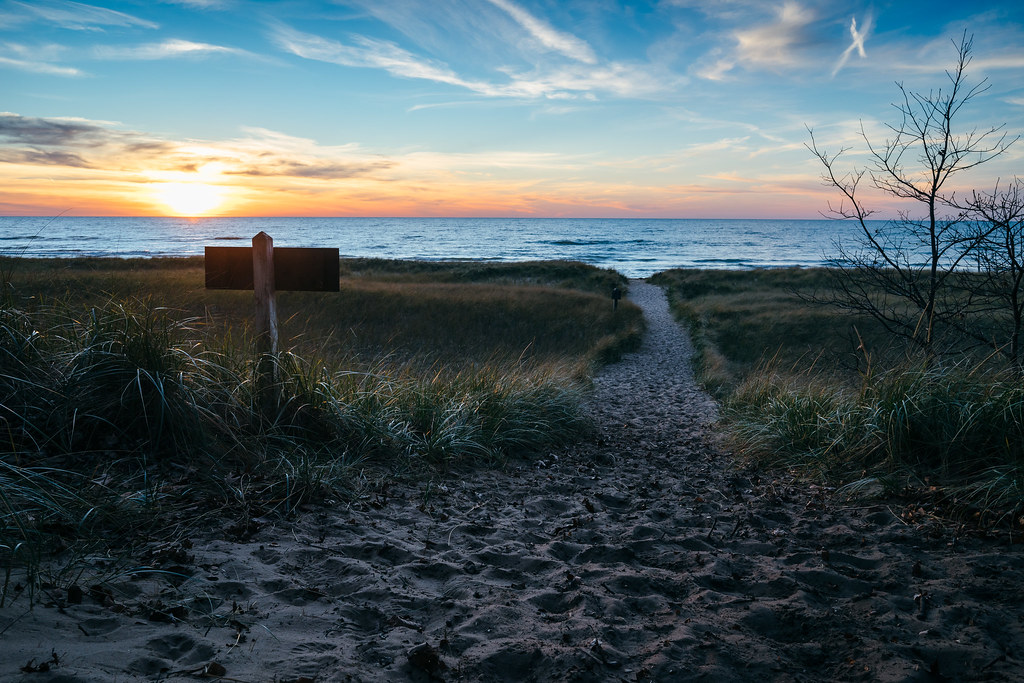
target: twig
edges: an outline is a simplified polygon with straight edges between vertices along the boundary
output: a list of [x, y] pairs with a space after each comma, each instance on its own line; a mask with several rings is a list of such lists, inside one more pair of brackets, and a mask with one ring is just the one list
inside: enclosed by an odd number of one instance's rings
[[707, 539], [710, 540], [714, 531], [715, 531], [719, 519], [720, 518], [716, 517], [713, 522], [712, 526], [707, 535]]
[[27, 610], [13, 619], [5, 626], [0, 630], [0, 635], [2, 635], [12, 626], [33, 610], [31, 606]]
[[736, 535], [743, 523], [743, 517], [738, 518], [734, 527], [731, 533], [729, 534], [728, 539], [732, 539]]
[[885, 507], [895, 519], [906, 526], [910, 526], [910, 524], [899, 515], [894, 512], [891, 507], [887, 506]]

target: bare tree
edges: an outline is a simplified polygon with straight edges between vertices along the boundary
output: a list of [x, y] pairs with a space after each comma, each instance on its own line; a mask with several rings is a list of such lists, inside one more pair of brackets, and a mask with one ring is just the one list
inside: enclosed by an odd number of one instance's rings
[[1024, 350], [1022, 346], [1022, 333], [1024, 329], [1024, 180], [1017, 178], [1013, 184], [1001, 189], [998, 184], [992, 193], [975, 192], [967, 205], [976, 220], [976, 235], [981, 238], [973, 254], [978, 272], [965, 279], [965, 284], [978, 299], [979, 314], [984, 324], [972, 326], [971, 331], [977, 339], [987, 342], [1020, 369], [1024, 369]]
[[[855, 246], [839, 244], [839, 268], [835, 270], [837, 290], [827, 303], [872, 316], [891, 333], [932, 354], [939, 332], [955, 328], [971, 304], [971, 297], [954, 291], [957, 270], [987, 235], [972, 229], [970, 208], [958, 207], [950, 179], [1002, 154], [1014, 142], [999, 127], [959, 132], [954, 124], [963, 107], [989, 89], [986, 80], [971, 86], [965, 74], [971, 61], [972, 39], [965, 34], [956, 45], [957, 60], [953, 69], [947, 71], [948, 89], [918, 93], [897, 82], [903, 100], [893, 105], [899, 113], [899, 122], [887, 125], [890, 136], [881, 144], [872, 141], [862, 125], [860, 131], [871, 160], [869, 166], [844, 173], [837, 161], [849, 148], [830, 154], [817, 146], [813, 133], [808, 148], [824, 167], [823, 181], [840, 192], [842, 199], [838, 205], [830, 203], [828, 215], [858, 223], [860, 238]], [[859, 188], [866, 178], [876, 189], [913, 207], [899, 210], [898, 217], [876, 228], [870, 218], [876, 212], [866, 206]]]

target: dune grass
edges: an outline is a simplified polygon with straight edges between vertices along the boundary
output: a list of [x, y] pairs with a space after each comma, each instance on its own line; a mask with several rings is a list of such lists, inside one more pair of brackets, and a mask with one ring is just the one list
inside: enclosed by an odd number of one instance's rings
[[887, 334], [870, 318], [852, 316], [844, 312], [810, 304], [805, 301], [832, 285], [829, 276], [821, 269], [786, 268], [739, 271], [691, 270], [673, 270], [655, 275], [650, 281], [665, 287], [674, 312], [690, 329], [701, 356], [699, 369], [702, 382], [723, 398], [732, 392], [742, 380], [769, 361], [777, 371], [793, 370], [798, 373], [811, 366], [836, 371], [832, 380], [856, 383], [863, 369], [863, 354], [856, 351], [863, 344], [881, 356], [888, 352]]
[[[533, 366], [572, 362], [578, 374], [586, 374], [588, 364], [614, 359], [620, 344], [635, 343], [643, 319], [634, 307], [611, 316], [609, 293], [614, 285], [624, 287], [624, 278], [613, 272], [571, 262], [500, 263], [387, 261], [370, 259], [343, 259], [340, 293], [278, 292], [278, 309], [283, 347], [305, 355], [343, 358], [346, 362], [373, 366], [386, 354], [397, 364], [468, 366], [524, 361]], [[27, 310], [55, 303], [76, 307], [93, 306], [103, 302], [142, 299], [176, 311], [180, 318], [195, 318], [230, 344], [242, 343], [253, 308], [251, 292], [204, 290], [202, 258], [162, 259], [0, 259], [0, 272], [8, 273], [8, 295], [15, 306]]]
[[409, 261], [359, 258], [342, 260], [342, 275], [401, 282], [490, 283], [517, 285], [541, 285], [580, 290], [607, 297], [612, 287], [623, 285], [622, 275], [610, 270], [595, 268], [579, 262], [558, 261], [496, 262], [472, 261]]
[[358, 496], [369, 486], [382, 487], [396, 477], [432, 477], [449, 467], [500, 464], [508, 458], [570, 443], [588, 429], [580, 406], [590, 368], [638, 342], [643, 323], [639, 308], [626, 304], [613, 314], [609, 297], [596, 293], [615, 274], [570, 264], [476, 266], [467, 283], [460, 263], [450, 267], [373, 263], [372, 272], [347, 264], [340, 294], [280, 292], [283, 350], [278, 359], [277, 399], [269, 411], [258, 393], [247, 323], [253, 306], [251, 292], [205, 291], [201, 259], [134, 261], [90, 259], [61, 261], [7, 260], [0, 263], [5, 279], [0, 306], [0, 564], [6, 572], [0, 603], [10, 595], [12, 568], [29, 572], [20, 585], [32, 588], [50, 548], [100, 548], [99, 553], [217, 514], [225, 527], [243, 535], [261, 515], [292, 512], [303, 504]]
[[743, 271], [667, 271], [653, 280], [667, 287], [674, 310], [690, 327], [698, 349], [701, 380], [723, 401], [723, 426], [738, 453], [759, 463], [786, 468], [856, 493], [900, 494], [947, 515], [972, 515], [984, 523], [1024, 526], [1024, 382], [1016, 369], [967, 351], [927, 360], [904, 353], [875, 321], [807, 302], [830, 285], [829, 275], [819, 268]]

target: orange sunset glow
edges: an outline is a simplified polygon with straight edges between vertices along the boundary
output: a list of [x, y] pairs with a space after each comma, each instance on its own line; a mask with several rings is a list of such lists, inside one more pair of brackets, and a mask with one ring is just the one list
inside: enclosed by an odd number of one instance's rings
[[[750, 173], [743, 177], [700, 178], [692, 183], [645, 182], [657, 171], [633, 169], [628, 183], [616, 178], [617, 169], [590, 169], [582, 160], [555, 158], [551, 155], [425, 155], [418, 153], [383, 160], [349, 152], [341, 162], [323, 158], [332, 151], [280, 149], [257, 156], [249, 150], [262, 143], [253, 139], [244, 144], [208, 149], [199, 157], [184, 147], [168, 158], [127, 157], [112, 148], [107, 158], [96, 155], [94, 165], [118, 164], [119, 172], [78, 167], [42, 180], [34, 168], [9, 164], [2, 169], [9, 180], [0, 186], [0, 204], [25, 215], [44, 215], [67, 211], [74, 215], [145, 216], [484, 216], [672, 217], [682, 215], [717, 217], [759, 217], [768, 212], [776, 215], [799, 214], [802, 207], [820, 207], [829, 196], [816, 177], [769, 178]], [[590, 173], [593, 177], [560, 178], [565, 173]], [[728, 207], [722, 207], [722, 195], [732, 197]], [[814, 210], [804, 212], [807, 217], [817, 217]], [[160, 141], [161, 149], [174, 144]]]
[[154, 187], [154, 195], [156, 199], [172, 211], [173, 215], [189, 217], [207, 216], [215, 213], [224, 201], [225, 189], [217, 186], [200, 183], [165, 183]]

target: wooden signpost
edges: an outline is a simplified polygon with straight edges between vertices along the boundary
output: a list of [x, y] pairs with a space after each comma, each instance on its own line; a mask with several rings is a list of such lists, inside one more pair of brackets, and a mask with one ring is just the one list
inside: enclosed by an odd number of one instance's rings
[[278, 351], [278, 331], [276, 307], [276, 291], [339, 291], [339, 250], [335, 248], [273, 248], [273, 238], [261, 231], [252, 238], [252, 247], [205, 247], [205, 280], [207, 289], [249, 289], [254, 291], [255, 312], [256, 349], [260, 357], [258, 374], [264, 401], [274, 398], [271, 393], [276, 385], [276, 355]]

